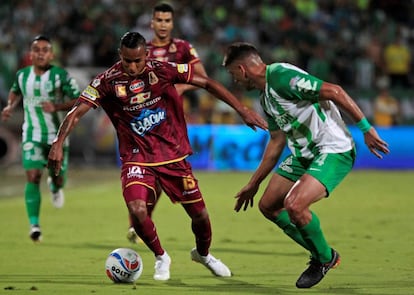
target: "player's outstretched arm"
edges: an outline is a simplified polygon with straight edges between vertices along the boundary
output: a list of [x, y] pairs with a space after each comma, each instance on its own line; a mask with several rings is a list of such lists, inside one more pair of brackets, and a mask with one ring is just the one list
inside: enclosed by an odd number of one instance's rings
[[78, 101], [74, 106], [71, 111], [69, 111], [59, 127], [59, 130], [49, 152], [48, 159], [48, 168], [54, 169], [53, 170], [56, 176], [60, 171], [63, 159], [63, 144], [66, 138], [78, 123], [80, 119], [91, 107], [85, 103], [81, 103]]
[[229, 91], [219, 82], [205, 76], [194, 74], [192, 81], [188, 82], [191, 84], [203, 88], [219, 99], [223, 101], [235, 109], [242, 118], [246, 124], [254, 130], [258, 127], [265, 130], [268, 128], [267, 123], [258, 113], [250, 109], [245, 106]]
[[253, 207], [253, 199], [258, 190], [261, 183], [269, 174], [274, 168], [277, 163], [284, 148], [286, 144], [286, 137], [283, 131], [278, 130], [276, 131], [270, 131], [270, 139], [267, 145], [262, 158], [260, 165], [252, 176], [249, 182], [237, 193], [235, 197], [237, 200], [234, 209], [238, 213], [243, 206], [244, 212], [248, 206]]
[[350, 116], [357, 125], [364, 135], [365, 143], [371, 152], [372, 153], [379, 158], [383, 158], [382, 157], [381, 153], [385, 154], [389, 154], [388, 144], [383, 140], [379, 136], [377, 132], [374, 127], [370, 124], [361, 110], [358, 106], [356, 102], [349, 96], [343, 88], [338, 85], [324, 82], [320, 90], [320, 100], [331, 100]]

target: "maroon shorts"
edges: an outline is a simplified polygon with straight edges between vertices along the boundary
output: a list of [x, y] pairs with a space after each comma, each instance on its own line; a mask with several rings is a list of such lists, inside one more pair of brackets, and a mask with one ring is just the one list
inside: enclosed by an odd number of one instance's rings
[[126, 163], [122, 165], [121, 179], [123, 194], [126, 203], [137, 199], [144, 200], [149, 205], [156, 203], [159, 193], [158, 186], [161, 186], [162, 190], [167, 194], [173, 203], [191, 204], [204, 200], [198, 186], [198, 182], [193, 175], [191, 165], [185, 159], [178, 162], [168, 164], [159, 166], [147, 166], [135, 165], [132, 163]]

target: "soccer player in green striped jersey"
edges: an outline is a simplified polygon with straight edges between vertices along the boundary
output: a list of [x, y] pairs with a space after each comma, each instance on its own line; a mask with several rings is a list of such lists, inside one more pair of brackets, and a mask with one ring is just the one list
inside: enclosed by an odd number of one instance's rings
[[[41, 240], [41, 232], [39, 221], [41, 202], [40, 182], [43, 170], [46, 166], [49, 150], [58, 130], [60, 123], [63, 118], [61, 111], [67, 111], [72, 107], [80, 93], [76, 82], [65, 69], [51, 64], [54, 56], [50, 39], [42, 34], [33, 39], [30, 50], [31, 65], [17, 71], [15, 80], [9, 92], [7, 105], [2, 112], [2, 120], [8, 120], [23, 97], [24, 122], [22, 128], [22, 163], [26, 172], [25, 199], [26, 207], [30, 225], [30, 238], [36, 242]], [[65, 159], [60, 174], [56, 176], [54, 172], [49, 170], [48, 184], [51, 191], [52, 203], [56, 208], [61, 208], [64, 203], [63, 187], [65, 183], [68, 158], [68, 142], [65, 142]]]
[[327, 242], [321, 229], [319, 218], [310, 208], [312, 204], [328, 196], [352, 169], [356, 155], [353, 139], [341, 117], [338, 106], [351, 117], [363, 133], [366, 145], [375, 156], [382, 159], [382, 154], [389, 153], [387, 143], [380, 138], [353, 99], [338, 85], [323, 81], [290, 64], [282, 63], [265, 64], [256, 48], [252, 44], [237, 42], [228, 47], [223, 64], [236, 82], [248, 90], [257, 89], [261, 91], [261, 104], [268, 121], [270, 139], [266, 147], [260, 164], [248, 183], [237, 193], [235, 211], [239, 211], [253, 205], [253, 199], [261, 183], [270, 173], [276, 165], [286, 144], [291, 152], [279, 165], [276, 171], [272, 176], [259, 202], [259, 208], [263, 215], [282, 229], [284, 233], [309, 252], [311, 259], [308, 268], [301, 274], [296, 283], [297, 288], [310, 288], [321, 281], [329, 269], [336, 267], [340, 261], [340, 256]]

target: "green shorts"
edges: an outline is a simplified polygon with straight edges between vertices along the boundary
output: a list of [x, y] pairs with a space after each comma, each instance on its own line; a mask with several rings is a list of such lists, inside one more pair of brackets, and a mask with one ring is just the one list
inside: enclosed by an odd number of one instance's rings
[[294, 157], [292, 154], [288, 156], [281, 162], [276, 171], [280, 175], [289, 179], [295, 182], [305, 173], [311, 175], [324, 185], [329, 195], [333, 190], [345, 177], [352, 169], [356, 157], [355, 148], [345, 153], [338, 153], [318, 154], [315, 158], [310, 160], [308, 159]]
[[[49, 151], [51, 147], [51, 145], [35, 142], [27, 141], [22, 143], [22, 160], [23, 166], [25, 170], [38, 169], [44, 169], [47, 164]], [[61, 171], [61, 174], [65, 174], [67, 170], [69, 154], [69, 150], [68, 147], [63, 147], [63, 159]]]

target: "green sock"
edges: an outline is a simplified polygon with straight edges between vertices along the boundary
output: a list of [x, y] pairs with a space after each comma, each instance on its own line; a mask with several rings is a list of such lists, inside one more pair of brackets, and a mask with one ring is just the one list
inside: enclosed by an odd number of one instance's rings
[[312, 211], [312, 218], [310, 222], [306, 225], [298, 229], [301, 234], [303, 238], [310, 247], [310, 252], [311, 250], [312, 257], [316, 259], [322, 263], [326, 263], [331, 261], [332, 257], [331, 248], [326, 241], [322, 232], [319, 219]]
[[303, 238], [297, 227], [292, 223], [286, 210], [283, 210], [276, 218], [273, 222], [281, 228], [284, 232], [287, 235], [297, 243], [299, 244], [303, 247], [308, 250], [310, 250], [309, 246]]
[[40, 189], [40, 185], [35, 183], [27, 182], [25, 188], [25, 200], [26, 208], [29, 219], [30, 225], [39, 224], [39, 217], [41, 201]]

